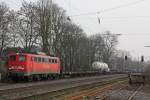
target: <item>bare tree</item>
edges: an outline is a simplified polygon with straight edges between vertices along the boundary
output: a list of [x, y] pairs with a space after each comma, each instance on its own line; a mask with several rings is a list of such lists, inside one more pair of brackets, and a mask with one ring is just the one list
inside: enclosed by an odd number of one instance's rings
[[51, 13], [52, 6], [51, 2], [48, 0], [42, 0], [38, 1], [38, 2], [35, 7], [36, 11], [37, 24], [39, 25], [39, 34], [41, 38], [42, 44], [41, 43], [43, 51], [48, 54], [50, 54], [50, 47], [51, 45], [49, 39], [51, 37], [52, 29], [52, 22], [51, 17], [52, 11]]
[[30, 51], [33, 46], [37, 44], [37, 40], [39, 35], [38, 32], [39, 31], [38, 26], [36, 23], [36, 18], [34, 4], [25, 2], [23, 2], [22, 6], [19, 12], [18, 11], [19, 16], [17, 25], [18, 24], [19, 24], [18, 27], [19, 27], [19, 31], [20, 41], [23, 46], [24, 47], [26, 51]]
[[103, 54], [104, 50], [105, 44], [101, 34], [96, 34], [90, 37], [91, 43], [92, 52], [91, 50], [92, 54], [93, 52], [92, 57], [92, 61], [103, 61], [102, 52]]
[[2, 53], [4, 48], [9, 45], [11, 40], [10, 33], [8, 28], [11, 21], [12, 21], [9, 11], [9, 9], [6, 4], [2, 2], [1, 4], [0, 2], [0, 51], [2, 55]]
[[117, 36], [110, 33], [110, 31], [106, 31], [104, 34], [103, 36], [102, 34], [102, 36], [104, 43], [105, 47], [104, 45], [104, 51], [103, 49], [102, 56], [104, 58], [102, 58], [104, 62], [108, 63], [109, 65], [111, 63], [110, 59], [111, 57], [111, 55], [112, 57], [115, 52], [116, 48], [115, 48], [118, 42], [117, 40]]
[[11, 43], [12, 47], [16, 47], [19, 46], [19, 36], [18, 32], [19, 34], [18, 23], [18, 19], [19, 15], [17, 14], [18, 13], [13, 10], [12, 11], [11, 9], [10, 14], [12, 21], [10, 23], [8, 28], [9, 28], [10, 35], [11, 39]]
[[104, 62], [109, 64], [109, 66], [111, 66], [112, 60], [111, 58], [113, 57], [116, 50], [117, 40], [117, 36], [112, 34], [108, 31], [107, 31], [103, 33], [99, 33], [91, 36], [89, 38], [90, 43], [89, 41], [89, 48], [91, 48], [93, 49], [89, 49], [89, 60], [90, 64], [95, 61], [99, 61]]
[[37, 14], [39, 22], [38, 25], [39, 23], [39, 34], [41, 37], [42, 41], [42, 45], [43, 51], [47, 53], [48, 54], [57, 54], [59, 51], [60, 46], [61, 38], [63, 34], [63, 27], [64, 23], [66, 23], [65, 9], [64, 11], [62, 8], [58, 7], [58, 5], [57, 4], [53, 4], [48, 0], [42, 0], [38, 2], [37, 7]]

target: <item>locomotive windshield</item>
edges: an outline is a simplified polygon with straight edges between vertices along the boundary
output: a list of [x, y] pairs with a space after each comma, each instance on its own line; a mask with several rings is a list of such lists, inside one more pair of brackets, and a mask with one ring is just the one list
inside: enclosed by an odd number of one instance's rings
[[19, 61], [25, 61], [25, 56], [24, 55], [20, 55], [19, 57]]

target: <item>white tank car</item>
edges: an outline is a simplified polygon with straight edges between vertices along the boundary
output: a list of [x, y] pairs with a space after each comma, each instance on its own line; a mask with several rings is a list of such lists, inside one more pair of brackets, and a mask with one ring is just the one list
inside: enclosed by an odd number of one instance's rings
[[93, 69], [98, 70], [102, 72], [109, 72], [110, 70], [108, 66], [108, 64], [101, 62], [93, 62], [92, 65]]

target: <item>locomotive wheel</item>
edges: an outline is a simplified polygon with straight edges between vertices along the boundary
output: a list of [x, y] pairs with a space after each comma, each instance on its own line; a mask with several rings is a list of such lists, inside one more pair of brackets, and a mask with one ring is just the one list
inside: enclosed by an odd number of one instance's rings
[[48, 79], [51, 80], [55, 79], [54, 78], [54, 76], [52, 75], [48, 75]]
[[35, 78], [36, 81], [40, 81], [41, 79], [40, 75], [36, 75]]
[[38, 81], [42, 80], [42, 79], [41, 75], [38, 75]]
[[27, 76], [25, 79], [29, 82], [33, 81], [33, 77], [31, 76]]
[[59, 75], [57, 73], [55, 76], [55, 79], [59, 79]]
[[20, 81], [16, 78], [18, 77], [12, 77], [11, 80], [16, 83]]

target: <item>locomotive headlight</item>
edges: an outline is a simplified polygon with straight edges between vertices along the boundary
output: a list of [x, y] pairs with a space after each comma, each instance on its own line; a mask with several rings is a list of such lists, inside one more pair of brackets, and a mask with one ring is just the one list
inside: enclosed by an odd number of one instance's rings
[[7, 69], [11, 70], [13, 68], [10, 67]]
[[11, 66], [8, 68], [9, 70], [14, 69], [14, 66]]
[[18, 69], [23, 70], [24, 70], [24, 67], [22, 66], [18, 66]]

